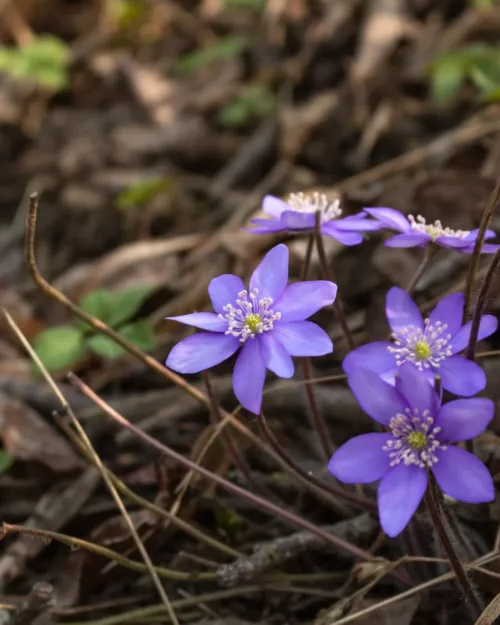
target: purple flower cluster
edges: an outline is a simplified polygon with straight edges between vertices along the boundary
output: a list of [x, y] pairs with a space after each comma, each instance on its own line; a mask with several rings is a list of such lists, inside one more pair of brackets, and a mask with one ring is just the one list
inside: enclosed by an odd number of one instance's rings
[[269, 219], [255, 218], [251, 222], [254, 227], [250, 231], [256, 233], [273, 233], [282, 231], [300, 233], [311, 233], [315, 231], [315, 216], [319, 211], [320, 217], [320, 229], [322, 234], [334, 238], [344, 245], [349, 246], [360, 244], [363, 240], [362, 232], [378, 230], [384, 227], [382, 223], [368, 218], [367, 214], [363, 212], [343, 218], [339, 199], [331, 203], [325, 195], [316, 192], [311, 195], [305, 195], [301, 193], [291, 194], [286, 202], [274, 196], [265, 196], [263, 203], [262, 210], [269, 215]]
[[173, 348], [166, 363], [168, 367], [180, 373], [196, 373], [210, 368], [222, 362], [240, 350], [233, 372], [233, 386], [236, 397], [244, 407], [256, 414], [260, 413], [266, 368], [283, 378], [291, 378], [295, 372], [292, 356], [320, 356], [332, 352], [333, 346], [329, 337], [317, 324], [305, 320], [321, 308], [334, 302], [338, 288], [334, 283], [326, 281], [299, 282], [288, 285], [288, 248], [282, 244], [270, 250], [251, 276], [248, 291], [240, 278], [229, 274], [219, 276], [211, 281], [208, 290], [215, 313], [203, 312], [168, 318], [208, 331], [185, 338]]
[[385, 431], [356, 436], [339, 448], [330, 461], [328, 469], [338, 479], [347, 483], [368, 483], [381, 480], [378, 490], [378, 503], [381, 526], [389, 536], [394, 537], [403, 530], [419, 506], [428, 484], [428, 470], [432, 473], [443, 492], [460, 501], [471, 503], [489, 502], [495, 498], [493, 479], [486, 467], [473, 455], [450, 443], [472, 439], [483, 432], [493, 417], [494, 405], [492, 401], [484, 398], [458, 399], [441, 406], [440, 399], [417, 368], [410, 364], [405, 364], [400, 367], [394, 386], [384, 382], [376, 373], [360, 369], [353, 372], [348, 379], [349, 385], [357, 400], [368, 415], [384, 427]]
[[[432, 385], [437, 374], [441, 377], [443, 388], [457, 395], [472, 396], [483, 390], [486, 384], [486, 379], [483, 368], [459, 354], [468, 346], [471, 330], [471, 321], [463, 326], [462, 322], [465, 298], [460, 292], [443, 298], [426, 319], [423, 318], [418, 307], [405, 290], [394, 286], [387, 294], [386, 303], [386, 314], [392, 333], [393, 342], [385, 341], [372, 342], [354, 350], [347, 355], [343, 363], [344, 371], [349, 375], [359, 369], [367, 369], [379, 375], [385, 380], [392, 383], [401, 365], [408, 362], [413, 364]], [[498, 321], [494, 315], [483, 315], [480, 322], [478, 339], [483, 339], [493, 334], [497, 330]]]
[[[453, 230], [447, 227], [443, 227], [442, 223], [438, 220], [433, 223], [427, 224], [425, 219], [419, 215], [415, 218], [411, 214], [407, 217], [400, 212], [391, 208], [364, 208], [365, 212], [378, 220], [381, 226], [401, 232], [384, 242], [387, 247], [424, 247], [429, 243], [433, 243], [445, 248], [469, 254], [473, 252], [479, 229], [469, 231], [461, 230]], [[483, 244], [481, 253], [495, 253], [500, 247], [499, 245]], [[486, 230], [485, 240], [495, 237], [495, 233], [490, 230]]]
[[[464, 295], [457, 293], [444, 297], [425, 319], [407, 291], [394, 286], [387, 292], [386, 315], [392, 332], [390, 340], [373, 342], [350, 351], [343, 363], [349, 385], [360, 405], [385, 430], [354, 437], [339, 448], [331, 458], [328, 469], [337, 479], [347, 483], [367, 483], [380, 480], [378, 502], [381, 526], [389, 536], [395, 536], [404, 529], [421, 502], [431, 474], [443, 492], [460, 501], [475, 503], [491, 501], [495, 496], [492, 477], [485, 466], [474, 456], [452, 443], [472, 439], [483, 432], [493, 417], [494, 405], [489, 399], [471, 397], [485, 388], [486, 378], [482, 368], [462, 355], [470, 339], [471, 323], [463, 323]], [[271, 249], [251, 275], [248, 290], [239, 277], [228, 274], [212, 279], [208, 291], [215, 313], [201, 312], [169, 318], [205, 331], [185, 338], [171, 350], [166, 365], [180, 373], [196, 373], [210, 368], [238, 353], [233, 370], [234, 393], [242, 405], [255, 414], [260, 414], [266, 369], [284, 379], [294, 375], [293, 357], [321, 356], [333, 350], [332, 342], [324, 330], [307, 319], [323, 307], [334, 303], [338, 287], [328, 280], [288, 283], [288, 248], [281, 244]], [[412, 218], [390, 208], [368, 208], [358, 214], [342, 218], [339, 201], [332, 202], [318, 192], [309, 196], [300, 193], [290, 195], [286, 202], [272, 196], [264, 198], [263, 209], [270, 219], [252, 219], [253, 233], [287, 232], [296, 233], [314, 233], [318, 213], [321, 233], [349, 246], [361, 243], [365, 232], [388, 228], [400, 232], [385, 242], [388, 247], [423, 247], [430, 243], [469, 255], [473, 250], [479, 231], [459, 231], [444, 227], [439, 221], [428, 225], [422, 217]], [[477, 338], [485, 338], [496, 332], [498, 321], [493, 315], [482, 315]], [[443, 405], [434, 388], [436, 375], [441, 378], [442, 388], [459, 397]], [[483, 244], [482, 253], [496, 253], [500, 245]], [[486, 239], [496, 235], [487, 230]]]

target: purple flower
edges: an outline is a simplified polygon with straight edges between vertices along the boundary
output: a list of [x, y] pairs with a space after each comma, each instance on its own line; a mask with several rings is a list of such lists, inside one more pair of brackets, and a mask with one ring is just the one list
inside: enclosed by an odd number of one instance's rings
[[294, 366], [291, 356], [319, 356], [332, 352], [333, 344], [327, 334], [316, 324], [305, 320], [324, 306], [332, 304], [336, 298], [337, 286], [330, 281], [313, 281], [293, 283], [287, 286], [288, 274], [288, 248], [282, 244], [270, 250], [251, 276], [248, 291], [240, 278], [230, 274], [221, 275], [210, 282], [208, 291], [216, 314], [204, 312], [168, 318], [208, 331], [190, 336], [176, 345], [169, 354], [166, 365], [179, 373], [196, 373], [221, 363], [241, 348], [233, 371], [233, 386], [236, 397], [243, 406], [256, 414], [260, 412], [266, 368], [283, 378], [293, 377]]
[[[425, 219], [419, 215], [415, 218], [411, 214], [407, 217], [397, 210], [390, 208], [365, 208], [366, 212], [380, 221], [381, 225], [396, 230], [401, 233], [385, 241], [385, 245], [391, 247], [425, 247], [427, 243], [432, 242], [448, 249], [453, 249], [463, 253], [472, 253], [479, 229], [469, 231], [459, 230], [453, 230], [447, 227], [443, 227], [441, 221], [438, 220], [431, 224], [427, 224]], [[481, 253], [495, 253], [500, 247], [499, 245], [483, 244]], [[496, 236], [495, 232], [487, 229], [485, 239], [489, 239]]]
[[[359, 368], [370, 370], [392, 384], [400, 365], [408, 362], [421, 371], [432, 384], [436, 375], [442, 377], [442, 387], [457, 395], [471, 396], [484, 389], [486, 382], [485, 374], [480, 366], [458, 354], [467, 347], [471, 330], [471, 322], [462, 326], [462, 319], [465, 299], [461, 292], [444, 297], [425, 320], [411, 297], [402, 288], [392, 287], [387, 294], [386, 303], [386, 315], [393, 333], [391, 337], [394, 342], [378, 341], [359, 347], [348, 354], [343, 362], [344, 371], [349, 375]], [[481, 319], [478, 338], [483, 339], [496, 332], [498, 322], [494, 315], [483, 315]]]
[[336, 239], [341, 243], [348, 246], [360, 244], [363, 240], [361, 232], [379, 230], [383, 225], [374, 220], [367, 219], [367, 215], [362, 212], [354, 215], [339, 219], [342, 212], [339, 199], [331, 203], [325, 195], [316, 192], [311, 195], [306, 195], [302, 193], [291, 194], [286, 202], [274, 196], [265, 196], [263, 203], [262, 210], [271, 216], [271, 219], [254, 219], [250, 222], [257, 227], [247, 230], [256, 233], [270, 233], [283, 231], [290, 232], [310, 233], [315, 231], [315, 213], [320, 212], [321, 233]]
[[331, 474], [345, 483], [368, 483], [381, 480], [378, 490], [378, 504], [381, 527], [392, 538], [403, 530], [417, 509], [427, 488], [428, 470], [432, 472], [441, 490], [451, 497], [464, 502], [477, 503], [492, 501], [495, 495], [493, 480], [486, 467], [475, 456], [460, 448], [449, 443], [471, 439], [483, 432], [493, 417], [495, 404], [486, 398], [458, 399], [443, 405], [431, 386], [417, 369], [409, 365], [403, 365], [398, 374], [395, 387], [385, 382], [372, 372], [364, 370], [353, 371], [348, 380], [351, 389], [363, 409], [375, 420], [387, 428], [387, 432], [364, 434], [353, 438], [340, 447], [331, 459], [328, 468]]

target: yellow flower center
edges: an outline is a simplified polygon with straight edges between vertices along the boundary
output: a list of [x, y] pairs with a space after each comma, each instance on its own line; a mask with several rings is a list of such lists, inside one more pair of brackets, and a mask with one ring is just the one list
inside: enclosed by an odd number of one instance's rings
[[427, 444], [427, 437], [425, 433], [421, 431], [414, 431], [408, 435], [406, 440], [411, 447], [417, 450], [421, 450], [425, 448]]
[[249, 313], [251, 314], [247, 314], [244, 321], [244, 325], [248, 327], [251, 331], [252, 332], [256, 332], [261, 324], [262, 324], [262, 319], [260, 315], [259, 314]]
[[430, 346], [427, 341], [418, 341], [414, 347], [414, 352], [417, 359], [421, 360], [425, 360], [431, 356], [432, 351]]

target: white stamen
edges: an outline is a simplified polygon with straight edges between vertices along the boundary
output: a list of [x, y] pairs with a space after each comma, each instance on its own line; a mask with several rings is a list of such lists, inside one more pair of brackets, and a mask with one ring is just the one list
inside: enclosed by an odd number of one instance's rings
[[440, 362], [452, 355], [452, 345], [448, 344], [451, 338], [451, 334], [444, 334], [448, 328], [447, 324], [443, 324], [439, 321], [431, 325], [429, 319], [425, 319], [424, 324], [424, 330], [418, 327], [412, 326], [408, 326], [401, 329], [391, 335], [395, 343], [395, 347], [389, 345], [388, 350], [395, 355], [397, 365], [401, 365], [405, 362], [411, 362], [421, 370], [432, 368], [440, 368]]
[[314, 213], [319, 212], [321, 216], [321, 224], [330, 221], [340, 216], [342, 212], [339, 199], [330, 202], [325, 194], [321, 194], [315, 191], [312, 195], [300, 192], [290, 194], [287, 201], [288, 204], [292, 210], [303, 213]]
[[388, 439], [382, 449], [390, 454], [390, 466], [395, 466], [402, 462], [406, 465], [415, 465], [421, 468], [429, 467], [438, 462], [438, 458], [435, 453], [436, 449], [444, 450], [448, 449], [435, 436], [441, 431], [441, 427], [434, 427], [434, 419], [426, 409], [420, 417], [418, 409], [411, 411], [408, 407], [405, 414], [399, 413], [390, 420], [389, 427], [392, 438]]
[[443, 227], [441, 221], [437, 220], [433, 223], [427, 224], [425, 218], [418, 214], [416, 218], [412, 215], [408, 215], [408, 216], [412, 229], [422, 233], [428, 234], [434, 240], [442, 236], [448, 236], [463, 239], [469, 235], [471, 231], [459, 230], [454, 230], [447, 227]]
[[258, 298], [258, 289], [254, 289], [250, 294], [245, 290], [238, 293], [238, 298], [236, 301], [236, 307], [229, 303], [222, 308], [226, 314], [219, 314], [218, 317], [228, 322], [228, 327], [224, 334], [239, 337], [240, 342], [244, 343], [249, 338], [255, 338], [256, 334], [261, 334], [273, 329], [273, 323], [281, 318], [281, 313], [273, 311], [270, 307], [273, 302], [272, 298]]

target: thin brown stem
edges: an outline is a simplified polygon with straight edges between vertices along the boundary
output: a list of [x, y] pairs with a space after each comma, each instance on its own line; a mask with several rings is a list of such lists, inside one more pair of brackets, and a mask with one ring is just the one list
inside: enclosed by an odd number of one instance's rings
[[[111, 560], [124, 567], [137, 572], [144, 573], [148, 573], [148, 568], [144, 563], [133, 560], [104, 546], [100, 545], [75, 537], [43, 529], [39, 529], [3, 523], [0, 535], [0, 540], [9, 534], [18, 533], [34, 536], [38, 536], [45, 539], [54, 540], [64, 544], [68, 546], [72, 549], [83, 549]], [[212, 572], [192, 573], [172, 570], [165, 567], [154, 566], [157, 576], [174, 581], [193, 582], [210, 582], [216, 580], [216, 573]]]
[[[334, 283], [334, 281], [332, 273], [328, 264], [321, 231], [321, 216], [318, 210], [315, 214], [315, 235], [320, 265], [324, 279]], [[349, 329], [343, 309], [342, 303], [337, 293], [337, 296], [333, 305], [335, 314], [348, 343], [350, 350], [356, 349], [356, 345], [353, 337]]]
[[[231, 434], [227, 428], [221, 428], [221, 434], [225, 445], [235, 465], [246, 480], [249, 486], [256, 492], [270, 496], [269, 492], [263, 493], [261, 488], [254, 479], [249, 466], [244, 457], [240, 452]], [[221, 413], [221, 408], [214, 391], [208, 371], [204, 370], [202, 374], [204, 381], [208, 399], [209, 399], [213, 423], [216, 427], [221, 424], [224, 420]]]
[[479, 293], [473, 315], [471, 325], [471, 330], [468, 344], [465, 355], [469, 359], [474, 361], [481, 319], [485, 306], [487, 298], [493, 279], [495, 273], [500, 263], [500, 250], [495, 253], [495, 254], [486, 274]]
[[[175, 526], [178, 530], [183, 531], [188, 535], [195, 539], [219, 552], [228, 556], [237, 558], [242, 557], [241, 553], [227, 545], [219, 541], [177, 516], [138, 495], [133, 491], [113, 473], [108, 468], [106, 471], [114, 485], [121, 494], [137, 505], [149, 510], [158, 517]], [[77, 435], [71, 428], [69, 424], [65, 422], [60, 417], [56, 417], [60, 426], [66, 434], [89, 462], [95, 465], [95, 462], [85, 446]]]
[[[305, 390], [309, 405], [312, 424], [316, 432], [318, 438], [324, 461], [328, 462], [331, 456], [333, 445], [326, 423], [319, 408], [316, 398], [315, 391], [312, 384], [306, 383]], [[308, 235], [307, 246], [301, 278], [301, 281], [307, 281], [314, 243], [315, 239], [314, 235]], [[302, 363], [303, 374], [305, 382], [311, 381], [311, 362], [309, 358], [303, 358]]]
[[[179, 375], [169, 369], [141, 350], [122, 336], [114, 331], [103, 322], [84, 311], [48, 282], [40, 273], [37, 266], [35, 251], [36, 229], [38, 206], [38, 193], [32, 193], [29, 198], [29, 207], [26, 226], [25, 257], [29, 271], [36, 285], [47, 295], [69, 310], [73, 314], [87, 323], [97, 332], [103, 334], [118, 344], [126, 351], [163, 378], [174, 384], [202, 404], [209, 407], [209, 401], [206, 395], [190, 384]], [[235, 428], [257, 445], [261, 451], [271, 456], [274, 460], [280, 462], [275, 453], [237, 419], [223, 409], [221, 413], [231, 424]]]
[[499, 178], [482, 215], [479, 231], [475, 242], [474, 249], [471, 255], [466, 282], [465, 293], [465, 303], [463, 317], [463, 323], [465, 324], [468, 318], [474, 284], [481, 254], [481, 250], [485, 239], [485, 235], [492, 218], [495, 209], [500, 200], [500, 178]]
[[426, 501], [432, 521], [440, 541], [455, 573], [457, 581], [465, 597], [473, 622], [479, 617], [482, 611], [481, 601], [476, 594], [464, 568], [454, 548], [443, 522], [443, 514], [441, 502], [442, 495], [434, 481], [432, 474], [429, 474], [429, 485], [426, 496]]
[[436, 253], [435, 247], [430, 243], [425, 249], [423, 258], [415, 273], [408, 284], [406, 288], [407, 293], [412, 295], [420, 280], [428, 266], [430, 261]]
[[[328, 462], [332, 454], [334, 447], [327, 426], [317, 402], [314, 388], [312, 384], [305, 384], [305, 390], [310, 410], [311, 420], [319, 441], [322, 453], [323, 459]], [[306, 381], [311, 380], [311, 363], [309, 358], [303, 358], [302, 362], [303, 374]]]
[[289, 467], [292, 471], [317, 488], [324, 490], [335, 497], [341, 498], [359, 507], [369, 510], [377, 510], [376, 503], [370, 500], [362, 498], [353, 493], [350, 493], [339, 487], [325, 483], [318, 479], [308, 472], [303, 469], [289, 456], [276, 438], [271, 430], [263, 413], [257, 416], [257, 421], [261, 432], [264, 438]]
[[309, 234], [307, 240], [307, 244], [301, 276], [301, 281], [307, 280], [309, 272], [311, 262], [315, 239], [315, 235]]
[[170, 619], [174, 625], [180, 625], [163, 586], [146, 549], [132, 520], [119, 494], [111, 480], [99, 456], [96, 452], [88, 436], [74, 414], [70, 406], [50, 375], [38, 356], [11, 317], [5, 312], [6, 317], [11, 327], [15, 330], [17, 335], [51, 387], [60, 401], [64, 411], [71, 421], [92, 458], [128, 527], [131, 535], [142, 558]]
[[94, 403], [102, 409], [106, 414], [123, 427], [132, 432], [143, 441], [156, 449], [161, 453], [189, 469], [208, 479], [212, 482], [237, 495], [243, 497], [257, 506], [295, 526], [303, 528], [318, 536], [331, 545], [364, 560], [372, 560], [373, 556], [358, 547], [327, 532], [316, 525], [294, 514], [287, 510], [261, 498], [253, 493], [247, 491], [199, 465], [153, 438], [128, 421], [98, 396], [82, 381], [75, 374], [68, 374], [69, 381]]

